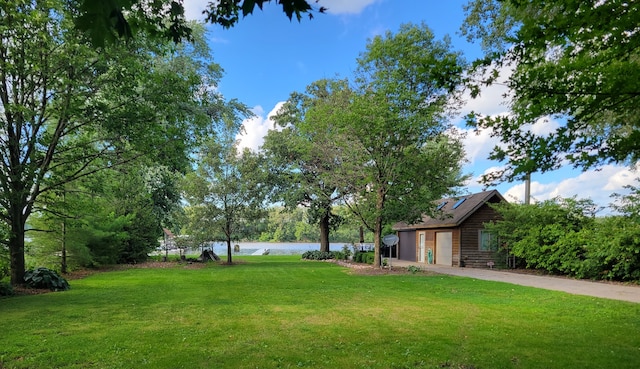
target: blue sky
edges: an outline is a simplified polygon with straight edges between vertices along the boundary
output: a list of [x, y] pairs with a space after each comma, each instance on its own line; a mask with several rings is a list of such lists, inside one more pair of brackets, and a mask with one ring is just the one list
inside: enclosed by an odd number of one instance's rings
[[[396, 32], [401, 24], [423, 22], [431, 28], [438, 40], [448, 34], [454, 48], [462, 52], [469, 61], [482, 55], [479, 45], [468, 43], [458, 32], [464, 18], [463, 6], [466, 0], [322, 0], [318, 3], [330, 9], [326, 14], [316, 14], [313, 20], [289, 21], [277, 4], [265, 4], [264, 11], [256, 10], [253, 14], [243, 19], [233, 28], [225, 30], [217, 26], [208, 26], [208, 37], [216, 61], [226, 70], [218, 90], [228, 98], [236, 98], [252, 108], [257, 116], [244, 122], [247, 133], [241, 137], [242, 145], [257, 149], [268, 129], [274, 127], [268, 118], [295, 91], [304, 91], [307, 85], [322, 78], [341, 77], [350, 78], [356, 66], [356, 59], [365, 49], [368, 40], [387, 31]], [[637, 174], [622, 166], [606, 166], [597, 171], [582, 172], [568, 166], [554, 172], [532, 175], [531, 195], [537, 201], [558, 196], [588, 198], [603, 206], [611, 202], [610, 195], [615, 192], [624, 193], [623, 185], [634, 183]], [[468, 161], [463, 169], [474, 178], [465, 185], [465, 192], [477, 192], [484, 188], [475, 180], [482, 174], [502, 165], [486, 159], [496, 142], [487, 131], [477, 135], [465, 126], [460, 118], [452, 122], [468, 133], [465, 142]], [[502, 95], [508, 92], [502, 87], [493, 87], [484, 91], [479, 99], [469, 99], [460, 116], [472, 110], [488, 115], [509, 114]], [[503, 183], [495, 187], [510, 201], [522, 201], [525, 187], [520, 183]], [[184, 0], [188, 18], [202, 20], [201, 12], [210, 0]], [[557, 121], [537, 122], [529, 128], [539, 133], [547, 132], [558, 126]]]

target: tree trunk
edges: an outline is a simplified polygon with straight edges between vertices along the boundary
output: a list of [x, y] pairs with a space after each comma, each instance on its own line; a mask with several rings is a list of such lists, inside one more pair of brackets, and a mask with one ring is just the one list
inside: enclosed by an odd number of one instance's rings
[[320, 234], [320, 252], [329, 252], [330, 250], [329, 240], [330, 228], [329, 224], [330, 222], [330, 212], [326, 212], [321, 218], [319, 222]]
[[61, 273], [66, 274], [67, 272], [67, 265], [66, 234], [66, 220], [63, 219], [62, 225], [62, 229], [61, 256]]
[[[61, 240], [62, 238], [61, 247], [61, 273], [66, 274], [67, 272], [67, 267], [66, 232], [66, 218], [63, 217], [62, 222], [62, 235]], [[63, 200], [63, 204], [66, 204], [66, 186], [64, 186], [62, 194]]]
[[381, 261], [380, 263], [381, 255], [381, 247], [380, 243], [382, 230], [382, 217], [378, 216], [375, 221], [374, 240], [374, 262], [373, 267], [381, 267]]
[[229, 237], [228, 236], [226, 241], [227, 245], [227, 262], [228, 264], [232, 264], [232, 253], [231, 242], [231, 238]]
[[12, 207], [11, 211], [15, 214], [10, 214], [12, 220], [10, 226], [10, 232], [8, 242], [10, 254], [11, 284], [15, 286], [20, 285], [24, 285], [25, 266], [24, 229], [24, 225], [25, 223], [22, 216], [21, 211], [16, 211], [15, 207]]
[[383, 221], [382, 213], [384, 206], [386, 196], [386, 192], [384, 188], [380, 187], [377, 191], [376, 205], [376, 209], [377, 215], [375, 219], [374, 230], [374, 267], [381, 267], [381, 244]]

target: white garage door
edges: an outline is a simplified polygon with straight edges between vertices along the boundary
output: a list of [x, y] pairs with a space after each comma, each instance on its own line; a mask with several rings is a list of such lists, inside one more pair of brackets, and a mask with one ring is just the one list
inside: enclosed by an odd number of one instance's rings
[[452, 232], [436, 232], [436, 264], [452, 266]]

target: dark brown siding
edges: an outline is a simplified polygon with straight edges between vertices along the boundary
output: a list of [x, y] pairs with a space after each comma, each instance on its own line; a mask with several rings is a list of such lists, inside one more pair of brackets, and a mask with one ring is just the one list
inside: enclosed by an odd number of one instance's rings
[[410, 231], [399, 231], [398, 234], [399, 239], [398, 252], [398, 257], [400, 260], [411, 261], [416, 261], [416, 247], [417, 243], [416, 238], [416, 233], [414, 229]]
[[496, 211], [486, 204], [485, 204], [460, 225], [460, 247], [461, 259], [466, 267], [487, 267], [487, 262], [494, 261], [495, 253], [488, 251], [479, 251], [479, 231], [485, 229], [484, 224], [496, 220], [499, 216]]

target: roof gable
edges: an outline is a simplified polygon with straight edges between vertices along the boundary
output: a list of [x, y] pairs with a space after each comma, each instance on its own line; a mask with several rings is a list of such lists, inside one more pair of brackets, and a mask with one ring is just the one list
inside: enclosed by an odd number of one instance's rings
[[422, 221], [414, 224], [409, 224], [405, 222], [399, 222], [393, 226], [393, 230], [419, 229], [432, 228], [455, 227], [460, 225], [484, 205], [488, 202], [497, 202], [506, 201], [497, 190], [492, 190], [458, 197], [441, 199], [435, 203], [440, 216], [431, 217], [426, 215], [423, 216]]

